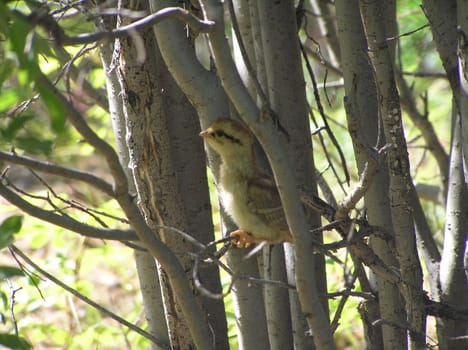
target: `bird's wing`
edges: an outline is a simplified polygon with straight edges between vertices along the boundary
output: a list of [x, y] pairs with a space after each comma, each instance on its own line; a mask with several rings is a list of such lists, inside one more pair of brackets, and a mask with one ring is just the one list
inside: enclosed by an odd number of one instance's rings
[[334, 219], [335, 213], [335, 209], [327, 203], [315, 195], [308, 195], [301, 192], [300, 194], [300, 198], [303, 205], [307, 212], [310, 209], [324, 217], [331, 223]]
[[[288, 228], [278, 191], [272, 178], [265, 176], [263, 177], [257, 177], [250, 180], [248, 190], [249, 204], [254, 211], [264, 219], [267, 223], [271, 223], [279, 226], [281, 230], [287, 230]], [[334, 219], [335, 209], [316, 195], [308, 195], [302, 192], [299, 195], [307, 216], [311, 214], [311, 210], [327, 219], [331, 223]]]
[[282, 231], [288, 231], [288, 227], [277, 188], [273, 180], [267, 177], [257, 177], [249, 180], [248, 185], [248, 196], [250, 208], [268, 224], [273, 226]]

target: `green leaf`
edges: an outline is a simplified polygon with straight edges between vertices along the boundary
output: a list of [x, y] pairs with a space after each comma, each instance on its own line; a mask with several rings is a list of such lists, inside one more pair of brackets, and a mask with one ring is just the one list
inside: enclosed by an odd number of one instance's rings
[[28, 284], [33, 286], [36, 287], [42, 282], [41, 278], [35, 275], [29, 275], [28, 278]]
[[44, 140], [38, 139], [32, 136], [26, 137], [21, 137], [14, 138], [14, 145], [18, 148], [24, 150], [33, 154], [42, 154], [47, 155], [51, 153], [53, 146], [53, 141], [48, 140]]
[[0, 279], [11, 278], [11, 277], [20, 276], [24, 276], [24, 274], [22, 270], [18, 268], [10, 266], [1, 266], [0, 264]]
[[6, 90], [1, 93], [0, 106], [0, 113], [5, 111], [11, 108], [16, 105], [19, 101], [20, 97], [16, 91], [12, 89], [7, 89], [9, 90]]
[[31, 346], [24, 338], [11, 334], [0, 333], [0, 344], [3, 345], [9, 349], [22, 350], [28, 350], [32, 348]]
[[9, 9], [4, 2], [5, 1], [0, 1], [0, 35], [1, 39], [3, 39], [7, 38], [7, 34], [9, 30], [10, 26], [9, 24], [9, 20], [11, 13]]
[[14, 138], [18, 131], [22, 129], [26, 123], [27, 122], [33, 118], [33, 116], [29, 115], [17, 115], [19, 116], [15, 116], [5, 129], [1, 130], [2, 135], [6, 140], [10, 141]]
[[[0, 86], [2, 86], [5, 81], [15, 72], [16, 64], [12, 59], [4, 59], [1, 65], [0, 66]], [[3, 93], [2, 95], [2, 101], [3, 99]]]
[[[18, 78], [18, 81], [24, 85], [36, 80], [41, 72], [38, 61], [38, 53], [46, 54], [52, 52], [46, 48], [45, 41], [33, 31], [31, 24], [17, 15], [11, 27], [9, 34], [9, 41], [12, 51], [14, 51], [20, 63], [20, 67], [22, 71], [26, 72], [26, 76], [22, 79]], [[58, 96], [40, 83], [36, 83], [36, 88], [41, 95], [42, 99], [46, 106], [49, 112], [51, 120], [51, 125], [54, 131], [58, 133], [62, 132], [66, 121], [64, 108], [62, 103]], [[21, 70], [18, 74], [19, 78], [21, 75]]]
[[0, 225], [0, 250], [10, 245], [13, 241], [13, 235], [21, 229], [23, 216], [11, 216], [3, 221]]
[[[20, 18], [16, 18], [11, 27], [9, 34], [9, 41], [12, 49], [18, 58], [21, 68], [28, 72], [29, 79], [34, 79], [40, 71], [37, 61], [37, 56], [34, 49], [34, 37], [27, 37], [34, 34], [31, 30], [31, 24]], [[27, 48], [26, 46], [26, 42], [29, 42]]]
[[65, 126], [66, 116], [64, 107], [60, 99], [51, 91], [47, 88], [40, 84], [36, 84], [36, 89], [40, 92], [41, 96], [49, 111], [50, 116], [51, 120], [51, 125], [54, 131], [58, 133], [62, 132]]
[[6, 310], [8, 308], [9, 304], [9, 297], [5, 292], [0, 290], [0, 299], [2, 302], [3, 308]]

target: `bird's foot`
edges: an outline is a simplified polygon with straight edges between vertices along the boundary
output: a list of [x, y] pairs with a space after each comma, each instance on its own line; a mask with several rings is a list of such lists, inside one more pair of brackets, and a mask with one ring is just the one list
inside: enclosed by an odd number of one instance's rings
[[238, 248], [247, 248], [254, 243], [255, 243], [255, 240], [253, 236], [248, 232], [242, 229], [241, 229], [234, 231], [229, 234], [233, 239], [233, 244]]

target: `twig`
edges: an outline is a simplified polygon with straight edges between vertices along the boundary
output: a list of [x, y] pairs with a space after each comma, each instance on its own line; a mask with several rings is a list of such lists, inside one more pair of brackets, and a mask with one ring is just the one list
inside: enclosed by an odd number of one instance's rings
[[21, 290], [21, 287], [15, 289], [12, 283], [8, 278], [7, 280], [10, 290], [10, 314], [12, 321], [14, 330], [14, 334], [18, 336], [19, 334], [18, 325], [15, 314], [14, 310], [15, 302], [15, 296], [17, 291]]
[[335, 332], [339, 325], [339, 321], [345, 305], [347, 301], [349, 298], [351, 290], [351, 287], [348, 287], [343, 293], [340, 301], [337, 308], [332, 321], [330, 325], [333, 333]]
[[364, 168], [360, 176], [360, 180], [353, 190], [339, 203], [337, 212], [335, 216], [337, 220], [341, 220], [347, 218], [350, 211], [356, 207], [356, 205], [362, 198], [365, 194], [370, 186], [375, 175], [378, 171], [378, 161], [371, 156], [370, 156], [365, 164]]
[[55, 164], [50, 162], [46, 162], [24, 156], [19, 155], [13, 152], [8, 153], [6, 152], [0, 151], [0, 160], [2, 160], [14, 164], [19, 164], [38, 171], [63, 177], [69, 179], [77, 180], [88, 184], [102, 191], [113, 198], [113, 193], [112, 186], [101, 178], [90, 173], [61, 166]]
[[87, 237], [102, 239], [131, 241], [138, 240], [138, 238], [133, 230], [125, 230], [113, 229], [99, 228], [84, 224], [70, 217], [56, 214], [33, 205], [25, 200], [9, 189], [0, 180], [0, 195], [17, 207], [28, 214], [32, 216], [53, 224], [59, 226]]
[[83, 34], [72, 37], [68, 36], [64, 31], [49, 14], [41, 15], [35, 12], [28, 16], [23, 14], [18, 11], [11, 11], [15, 14], [30, 22], [39, 24], [47, 29], [51, 34], [54, 40], [60, 45], [71, 45], [84, 44], [96, 42], [103, 40], [112, 40], [116, 38], [128, 36], [133, 31], [147, 28], [160, 22], [165, 19], [173, 18], [186, 23], [196, 33], [202, 33], [211, 31], [215, 24], [214, 22], [201, 20], [193, 15], [187, 10], [177, 7], [168, 7], [130, 24], [110, 31], [104, 31], [100, 32]]
[[114, 313], [88, 298], [71, 287], [61, 281], [41, 268], [36, 264], [25, 254], [18, 248], [14, 245], [10, 245], [10, 251], [14, 254], [20, 256], [25, 262], [46, 278], [48, 279], [76, 297], [94, 308], [103, 314], [113, 319], [119, 323], [125, 326], [146, 338], [150, 340], [155, 344], [165, 349], [169, 349], [169, 346], [149, 333], [127, 321]]
[[432, 78], [447, 79], [447, 74], [442, 72], [414, 72], [402, 71], [401, 74], [415, 77], [428, 78]]
[[347, 168], [346, 159], [340, 146], [328, 123], [323, 107], [320, 100], [320, 96], [318, 91], [316, 79], [306, 53], [304, 47], [300, 41], [299, 42], [300, 46], [303, 57], [308, 71], [312, 81], [314, 94], [317, 106], [328, 135], [329, 136], [339, 155], [345, 177], [346, 183], [349, 184], [350, 180], [350, 176]]
[[367, 300], [375, 300], [376, 298], [377, 297], [373, 294], [368, 292], [362, 292], [352, 291], [348, 289], [345, 289], [345, 290], [338, 292], [327, 293], [326, 296], [330, 299], [334, 299], [338, 297], [342, 296], [346, 294], [350, 296], [355, 297], [361, 298]]
[[252, 65], [247, 53], [237, 19], [232, 0], [228, 0], [227, 2], [232, 24], [237, 40], [244, 64], [252, 82], [256, 90], [258, 96], [261, 102], [261, 106], [269, 106], [266, 108], [270, 109], [269, 102], [268, 98], [261, 85], [258, 79], [256, 71]]
[[411, 35], [417, 32], [426, 28], [430, 27], [430, 24], [428, 23], [425, 24], [413, 30], [400, 34], [396, 36], [386, 38], [385, 40], [388, 41], [392, 41], [398, 39], [402, 37]]

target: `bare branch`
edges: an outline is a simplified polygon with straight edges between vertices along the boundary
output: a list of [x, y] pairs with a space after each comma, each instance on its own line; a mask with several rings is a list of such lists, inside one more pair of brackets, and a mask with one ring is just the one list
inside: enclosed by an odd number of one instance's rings
[[[350, 180], [350, 176], [348, 170], [345, 156], [339, 144], [328, 123], [323, 106], [321, 102], [320, 95], [318, 91], [317, 82], [311, 65], [308, 59], [307, 54], [301, 42], [299, 42], [302, 54], [310, 77], [314, 88], [313, 90], [316, 103], [327, 133], [336, 149], [338, 153], [341, 163], [346, 183], [349, 184]], [[331, 162], [330, 163], [333, 170], [334, 168]], [[339, 179], [336, 173], [337, 178]], [[338, 182], [341, 184], [341, 181]]]
[[128, 25], [109, 31], [83, 34], [72, 37], [68, 36], [60, 26], [55, 21], [50, 15], [40, 15], [34, 12], [29, 17], [17, 11], [13, 12], [24, 19], [41, 25], [48, 29], [56, 42], [60, 45], [73, 45], [97, 42], [103, 40], [109, 40], [130, 35], [133, 31], [147, 28], [160, 22], [163, 20], [172, 18], [187, 24], [196, 33], [208, 32], [213, 29], [214, 23], [210, 21], [203, 21], [193, 15], [188, 11], [182, 8], [176, 7], [168, 7], [143, 18]]
[[10, 249], [12, 254], [20, 256], [26, 263], [32, 267], [39, 273], [71, 294], [87, 304], [91, 306], [97, 310], [101, 313], [109, 317], [132, 330], [153, 342], [163, 349], [169, 349], [168, 345], [156, 338], [151, 334], [138, 327], [122, 318], [116, 314], [85, 296], [61, 281], [41, 268], [36, 264], [25, 254], [21, 250], [15, 246], [11, 244]]
[[82, 235], [88, 237], [102, 239], [125, 241], [131, 241], [138, 240], [138, 238], [133, 230], [124, 230], [101, 228], [94, 227], [80, 222], [70, 217], [56, 214], [33, 205], [22, 198], [14, 192], [12, 191], [0, 181], [0, 195], [10, 202], [12, 204], [28, 214], [42, 220]]
[[57, 88], [50, 82], [46, 76], [42, 74], [38, 74], [36, 78], [36, 82], [52, 92], [60, 101], [68, 114], [68, 119], [81, 135], [94, 147], [103, 154], [110, 169], [115, 182], [114, 191], [115, 196], [118, 196], [128, 192], [128, 184], [126, 176], [120, 164], [118, 156], [112, 146], [102, 139], [91, 129], [82, 116]]
[[[342, 295], [338, 306], [332, 321], [331, 324], [332, 331], [335, 332], [339, 325], [339, 321], [340, 319], [346, 303], [348, 300], [352, 292], [351, 290], [353, 287], [353, 285], [351, 285], [342, 292]], [[353, 284], [356, 279], [357, 276], [353, 276]]]
[[191, 334], [198, 347], [205, 349], [212, 348], [210, 332], [207, 325], [199, 320], [204, 318], [201, 308], [197, 303], [186, 278], [185, 272], [175, 255], [148, 226], [139, 209], [128, 192], [128, 181], [117, 154], [110, 144], [103, 140], [91, 129], [82, 116], [74, 107], [43, 74], [38, 74], [35, 81], [53, 93], [60, 101], [68, 114], [68, 119], [81, 135], [104, 156], [115, 182], [114, 189], [115, 198], [118, 202], [138, 236], [148, 250], [159, 262], [168, 275], [184, 314], [188, 321], [192, 325]]
[[2, 160], [14, 164], [22, 165], [38, 171], [63, 177], [84, 182], [102, 191], [113, 198], [114, 195], [112, 186], [101, 178], [87, 172], [60, 166], [50, 162], [46, 162], [24, 156], [22, 156], [12, 152], [9, 153], [0, 151], [0, 160]]
[[[400, 93], [400, 101], [402, 106], [405, 110], [413, 123], [420, 131], [429, 150], [434, 157], [438, 165], [445, 194], [447, 185], [449, 169], [449, 158], [440, 141], [435, 132], [433, 124], [429, 120], [427, 111], [421, 112], [418, 109], [411, 90], [403, 76], [399, 72], [396, 77]], [[427, 105], [427, 98], [424, 99], [425, 105]]]
[[396, 40], [400, 38], [405, 36], [409, 36], [417, 32], [430, 27], [430, 24], [428, 23], [425, 24], [413, 30], [400, 34], [396, 36], [386, 38], [385, 40], [388, 41]]
[[[367, 191], [372, 182], [373, 177], [377, 173], [379, 169], [379, 165], [378, 160], [373, 157], [373, 155], [368, 152], [368, 161], [366, 162], [358, 183], [354, 189], [339, 203], [338, 209], [336, 215], [336, 219], [340, 220], [347, 218], [350, 211], [355, 208], [357, 203], [361, 200]], [[379, 154], [384, 152], [387, 147], [385, 145], [379, 152]]]

